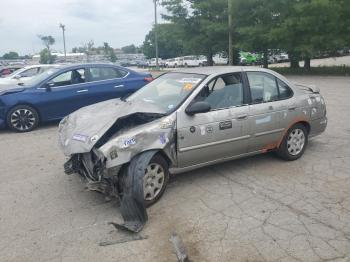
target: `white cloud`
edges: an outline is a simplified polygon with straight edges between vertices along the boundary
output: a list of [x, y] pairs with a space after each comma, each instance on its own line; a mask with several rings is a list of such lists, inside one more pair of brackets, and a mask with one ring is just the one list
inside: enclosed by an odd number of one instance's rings
[[56, 39], [56, 43], [52, 48], [59, 51], [63, 50], [62, 39], [62, 33], [59, 27], [60, 22], [66, 25], [66, 41], [68, 50], [90, 40], [94, 40], [95, 45], [102, 45], [102, 42], [107, 42], [114, 47], [121, 47], [133, 43], [138, 45], [142, 43], [147, 32], [151, 29], [154, 17], [152, 0], [61, 0], [57, 1], [47, 0], [12, 0], [1, 3], [0, 14], [0, 54], [10, 51], [16, 51], [22, 54], [35, 53], [42, 49], [42, 45], [37, 35], [51, 35]]

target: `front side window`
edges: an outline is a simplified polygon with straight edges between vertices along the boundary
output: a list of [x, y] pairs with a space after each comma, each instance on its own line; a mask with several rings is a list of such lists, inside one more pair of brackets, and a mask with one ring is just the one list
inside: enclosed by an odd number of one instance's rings
[[57, 76], [50, 81], [50, 82], [54, 83], [54, 85], [55, 87], [64, 86], [75, 84], [85, 83], [85, 70], [83, 69], [78, 69], [74, 70], [71, 70], [63, 73]]
[[240, 73], [225, 75], [216, 78], [209, 82], [209, 84], [204, 87], [194, 101], [203, 101], [207, 102], [211, 105], [211, 109], [214, 110], [226, 108], [243, 105], [243, 87], [242, 78]]
[[256, 72], [247, 72], [250, 88], [252, 100], [252, 103], [259, 103], [275, 101], [279, 99], [278, 86], [277, 88], [275, 77], [271, 75], [266, 73]]

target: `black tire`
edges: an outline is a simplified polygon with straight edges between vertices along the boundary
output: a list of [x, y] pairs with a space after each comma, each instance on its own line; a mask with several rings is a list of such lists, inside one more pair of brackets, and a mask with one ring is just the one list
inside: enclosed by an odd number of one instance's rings
[[17, 132], [29, 132], [33, 130], [38, 126], [39, 122], [39, 115], [37, 111], [33, 108], [29, 106], [25, 105], [18, 105], [13, 108], [8, 112], [7, 117], [7, 124], [9, 128]]
[[[150, 165], [155, 164], [161, 166], [163, 170], [164, 174], [164, 179], [162, 187], [158, 190], [156, 195], [154, 199], [150, 200], [147, 200], [145, 194], [145, 206], [148, 207], [149, 207], [154, 204], [160, 199], [164, 192], [167, 186], [169, 179], [169, 167], [168, 163], [161, 154], [156, 154], [151, 160], [148, 165], [148, 166], [152, 166]], [[145, 173], [145, 178], [146, 176], [146, 171]]]
[[[276, 152], [279, 157], [284, 160], [289, 161], [293, 161], [298, 159], [303, 155], [308, 143], [308, 132], [306, 128], [303, 124], [294, 124], [288, 131], [283, 139], [283, 140], [280, 146]], [[301, 148], [300, 143], [300, 137], [299, 140], [294, 142], [292, 137], [294, 136], [301, 135], [301, 132], [304, 138], [303, 146]], [[292, 145], [296, 145], [296, 149]]]

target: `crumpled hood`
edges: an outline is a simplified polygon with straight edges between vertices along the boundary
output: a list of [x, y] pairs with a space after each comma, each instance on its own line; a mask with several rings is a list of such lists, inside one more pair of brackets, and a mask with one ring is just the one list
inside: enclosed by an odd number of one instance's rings
[[74, 154], [89, 152], [97, 142], [113, 125], [118, 119], [130, 115], [137, 113], [154, 114], [164, 115], [166, 112], [155, 105], [142, 101], [125, 102], [119, 99], [113, 99], [85, 107], [78, 110], [62, 120], [59, 126], [59, 133], [60, 145], [66, 156]]

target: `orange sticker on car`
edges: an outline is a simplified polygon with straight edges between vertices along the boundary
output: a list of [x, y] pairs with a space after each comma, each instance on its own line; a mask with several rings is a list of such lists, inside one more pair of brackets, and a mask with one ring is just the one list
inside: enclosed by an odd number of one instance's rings
[[192, 90], [193, 86], [194, 85], [190, 83], [186, 83], [186, 85], [185, 83], [183, 88], [185, 91], [189, 91]]

